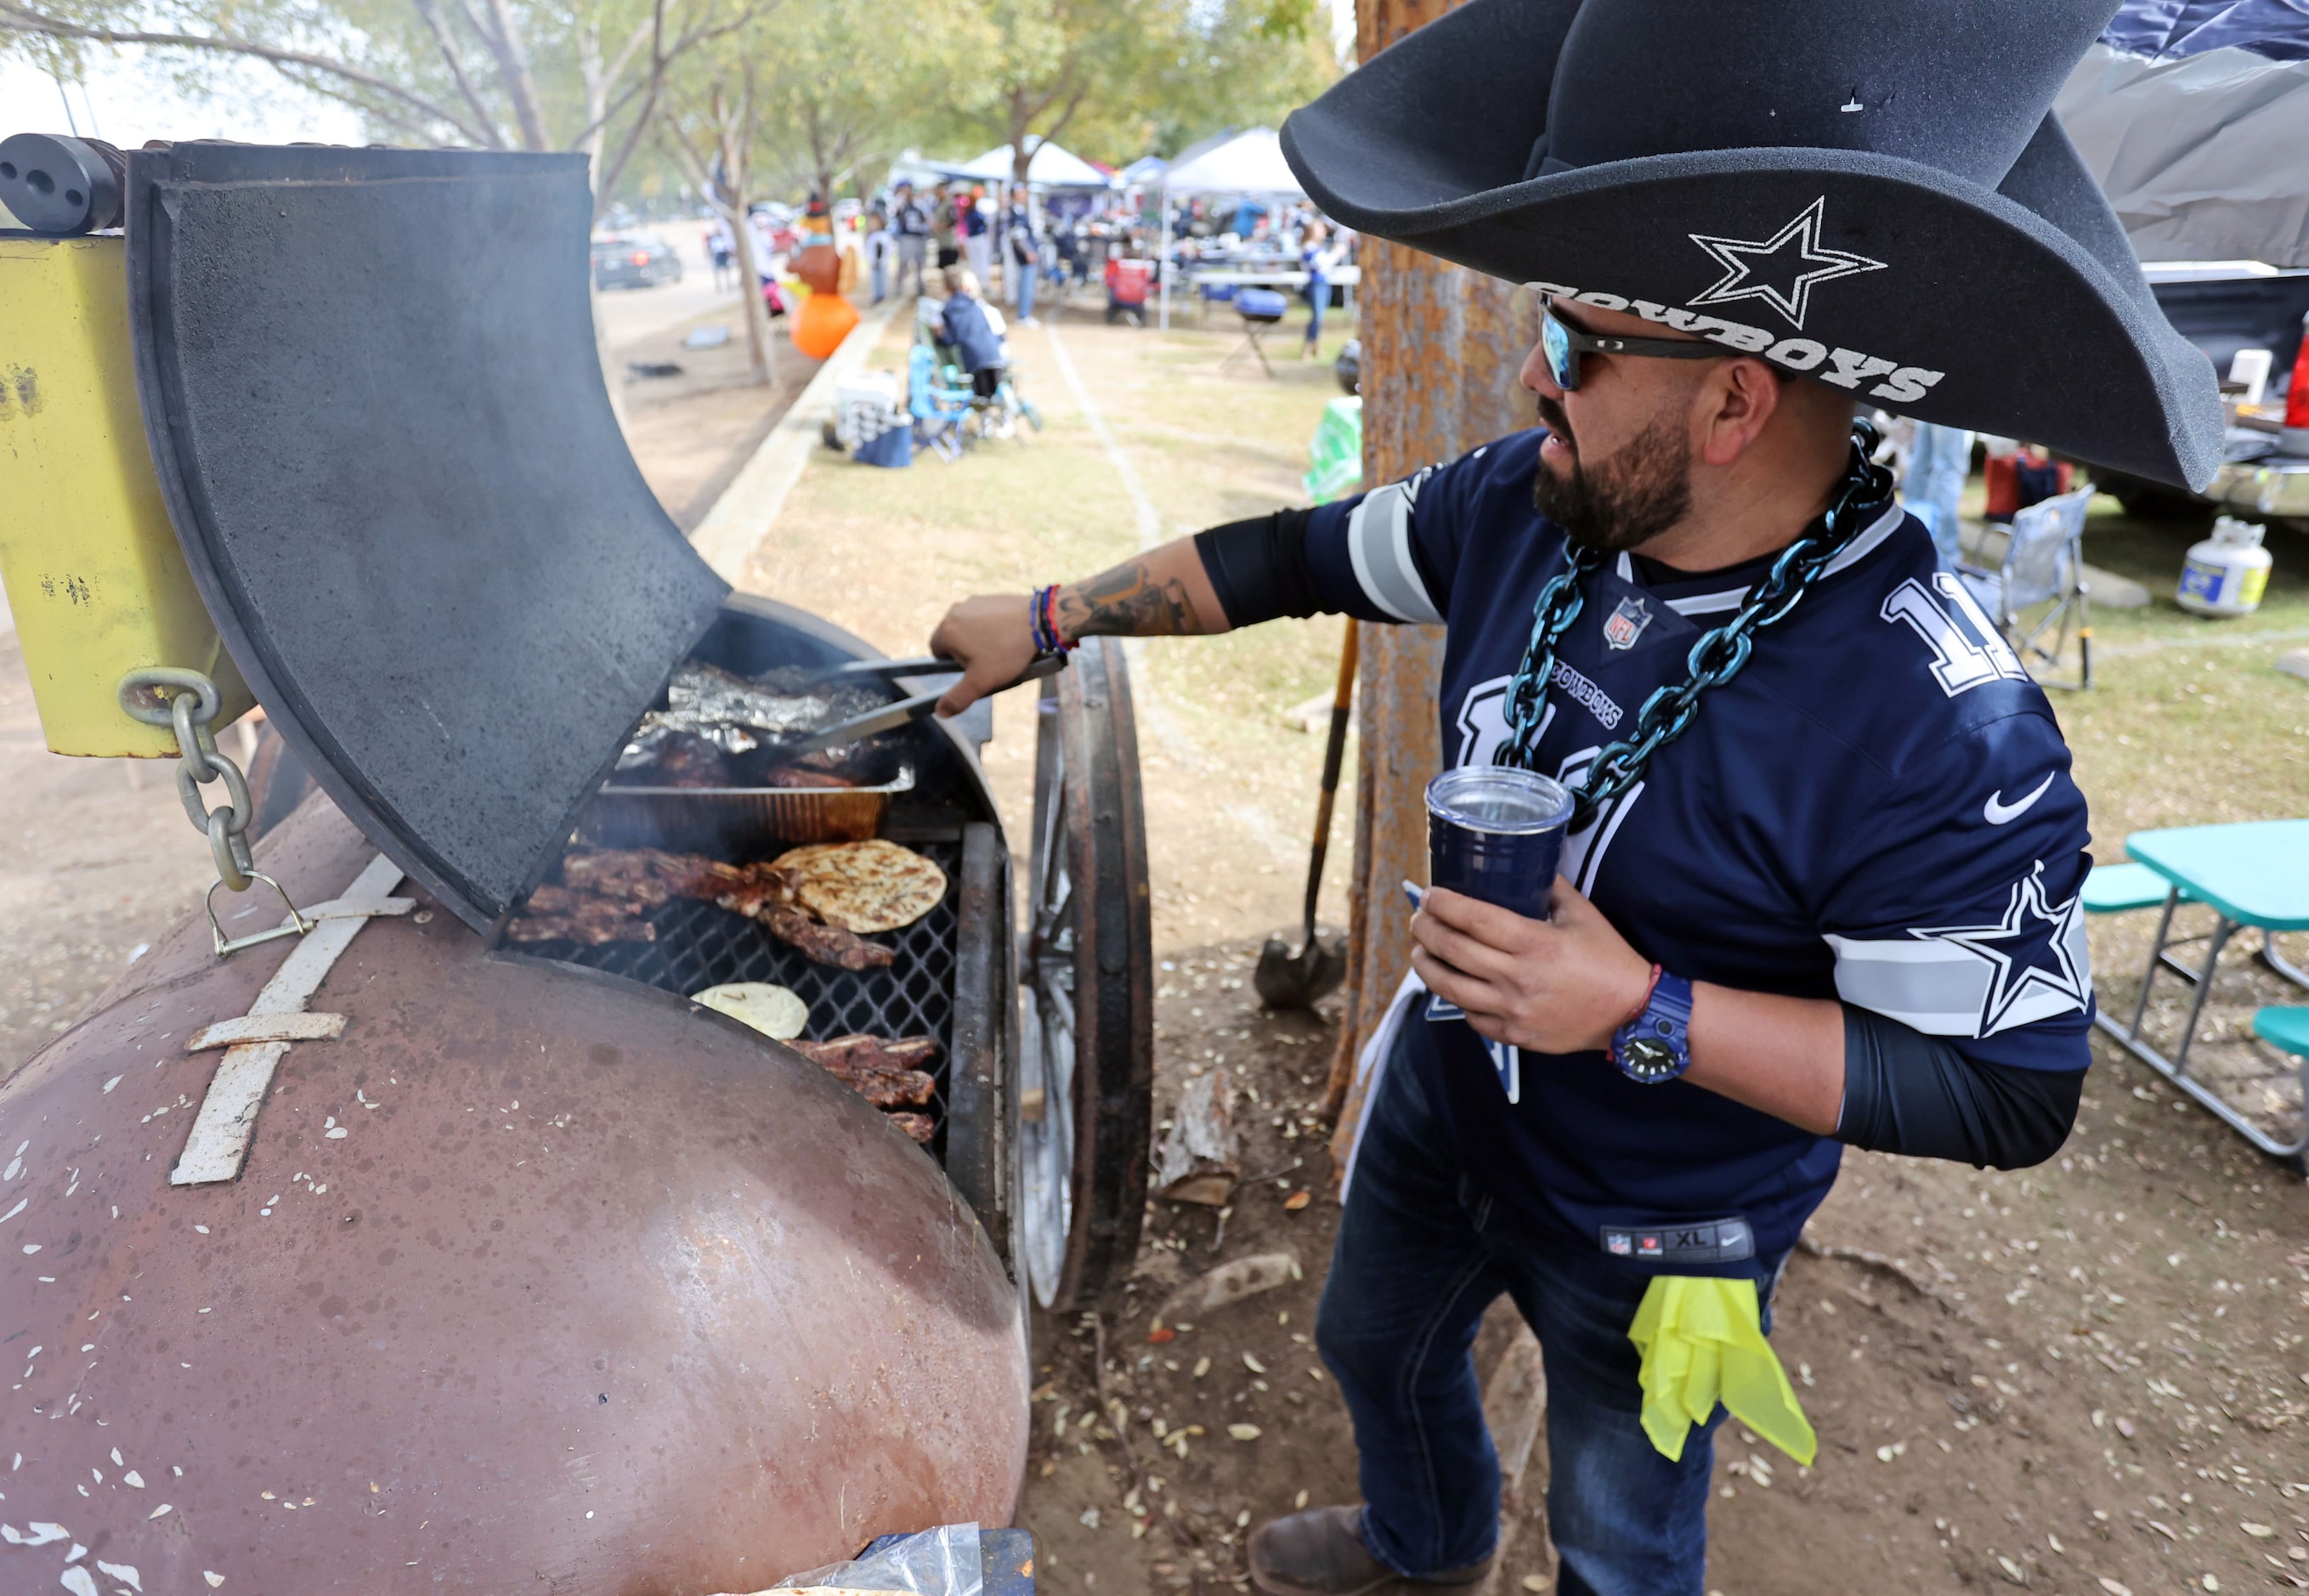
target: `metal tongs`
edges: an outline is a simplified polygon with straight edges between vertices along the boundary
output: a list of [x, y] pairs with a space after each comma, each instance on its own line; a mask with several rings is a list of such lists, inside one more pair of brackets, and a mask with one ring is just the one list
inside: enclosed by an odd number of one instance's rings
[[[771, 750], [773, 763], [829, 747], [843, 746], [929, 718], [947, 690], [940, 688], [903, 699], [821, 729], [795, 740], [776, 744]], [[819, 673], [815, 681], [854, 680], [862, 677], [894, 678], [938, 675], [955, 676], [962, 673], [962, 664], [949, 658], [923, 658], [852, 661]], [[996, 691], [1004, 691], [1055, 675], [1066, 667], [1067, 654], [1055, 651], [1038, 653], [1022, 674]]]

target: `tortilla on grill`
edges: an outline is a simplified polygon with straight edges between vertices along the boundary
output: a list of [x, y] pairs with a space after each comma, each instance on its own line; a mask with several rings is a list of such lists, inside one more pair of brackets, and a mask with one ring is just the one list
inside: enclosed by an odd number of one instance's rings
[[775, 1040], [790, 1040], [800, 1036], [806, 1026], [809, 1011], [801, 998], [787, 988], [768, 983], [743, 982], [710, 987], [692, 995], [692, 1001], [731, 1016]]
[[942, 901], [948, 884], [945, 872], [931, 860], [895, 842], [876, 839], [863, 841], [813, 844], [795, 849], [774, 860], [774, 868], [792, 872], [800, 905], [828, 925], [859, 934], [894, 931], [920, 919]]

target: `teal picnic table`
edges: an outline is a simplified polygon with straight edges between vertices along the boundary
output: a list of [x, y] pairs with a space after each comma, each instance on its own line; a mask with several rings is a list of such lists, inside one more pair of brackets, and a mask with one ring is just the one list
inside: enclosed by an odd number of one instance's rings
[[[2125, 848], [2133, 858], [2169, 884], [2156, 936], [2129, 1023], [2102, 1010], [2095, 1022], [2137, 1057], [2167, 1078], [2263, 1152], [2280, 1158], [2296, 1158], [2309, 1148], [2309, 1059], [2304, 1059], [2305, 1115], [2301, 1134], [2290, 1143], [2279, 1143], [2186, 1073], [2189, 1051], [2227, 943], [2248, 927], [2261, 932], [2261, 957], [2270, 969], [2307, 988], [2309, 973], [2282, 958], [2272, 938], [2277, 933], [2309, 931], [2309, 820], [2285, 820], [2144, 831], [2128, 836]], [[2180, 1039], [2170, 1059], [2144, 1039], [2143, 1026], [2154, 982], [2160, 970], [2170, 971], [2194, 989]], [[2175, 910], [2184, 899], [2211, 908], [2219, 919], [2213, 931], [2201, 937], [2173, 937]], [[2201, 961], [2192, 966], [2173, 951], [2193, 941], [2205, 945]]]

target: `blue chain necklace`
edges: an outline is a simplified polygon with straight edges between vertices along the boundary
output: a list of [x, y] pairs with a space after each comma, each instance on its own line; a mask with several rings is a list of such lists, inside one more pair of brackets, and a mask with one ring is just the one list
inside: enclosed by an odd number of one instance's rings
[[[1629, 736], [1603, 747], [1588, 768], [1583, 788], [1575, 789], [1571, 831], [1584, 830], [1605, 807], [1639, 781], [1653, 755], [1685, 732], [1697, 714], [1701, 694], [1737, 675], [1750, 658], [1755, 631], [1777, 623], [1793, 611], [1828, 565], [1890, 504], [1892, 474], [1871, 460], [1880, 440], [1872, 424], [1855, 419], [1847, 469], [1820, 527], [1784, 548], [1767, 575], [1751, 588], [1731, 619], [1701, 635], [1688, 654], [1686, 680], [1657, 688], [1645, 700]], [[1595, 550], [1574, 548], [1566, 569], [1550, 581], [1535, 603], [1533, 630], [1520, 665], [1509, 685], [1504, 708], [1508, 736], [1493, 762], [1530, 769], [1559, 644], [1584, 609], [1586, 579], [1606, 557]]]

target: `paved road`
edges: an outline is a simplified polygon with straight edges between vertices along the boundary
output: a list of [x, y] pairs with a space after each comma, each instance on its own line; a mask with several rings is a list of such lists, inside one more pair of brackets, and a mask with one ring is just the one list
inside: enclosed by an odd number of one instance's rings
[[739, 308], [734, 288], [717, 290], [702, 243], [702, 223], [684, 221], [659, 225], [651, 229], [674, 247], [682, 259], [686, 273], [679, 282], [643, 289], [618, 289], [599, 295], [602, 322], [612, 348], [675, 325], [717, 306], [726, 306], [734, 319]]

